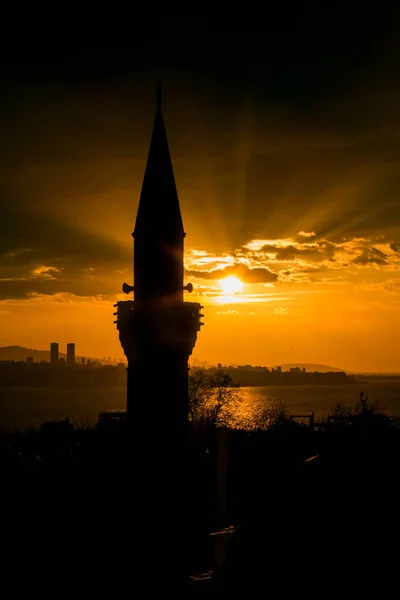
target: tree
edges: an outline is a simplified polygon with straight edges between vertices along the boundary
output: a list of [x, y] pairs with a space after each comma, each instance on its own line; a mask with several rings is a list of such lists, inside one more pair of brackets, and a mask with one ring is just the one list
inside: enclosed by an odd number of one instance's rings
[[201, 415], [208, 398], [209, 392], [209, 379], [203, 369], [199, 369], [189, 375], [189, 420], [193, 422], [201, 421]]
[[189, 375], [189, 417], [192, 422], [200, 422], [210, 427], [214, 427], [228, 424], [240, 402], [239, 385], [235, 384], [231, 376], [221, 370], [216, 370], [211, 374], [207, 374], [204, 370], [200, 369]]
[[252, 428], [256, 430], [280, 430], [288, 427], [299, 426], [299, 424], [290, 419], [290, 418], [283, 403], [278, 404], [271, 404], [259, 406], [252, 418]]

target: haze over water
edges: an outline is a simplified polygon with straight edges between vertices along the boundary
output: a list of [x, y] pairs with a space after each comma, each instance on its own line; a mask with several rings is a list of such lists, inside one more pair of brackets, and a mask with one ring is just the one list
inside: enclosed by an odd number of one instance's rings
[[[79, 425], [96, 423], [99, 411], [121, 409], [126, 408], [126, 387], [110, 389], [85, 389], [72, 391], [67, 389], [0, 387], [0, 431], [24, 430], [33, 427], [38, 428], [43, 421], [64, 419], [68, 417]], [[370, 381], [349, 385], [327, 386], [288, 386], [244, 387], [239, 389], [243, 402], [242, 409], [237, 418], [237, 426], [242, 422], [251, 425], [252, 416], [261, 405], [278, 405], [283, 404], [288, 414], [309, 414], [314, 410], [316, 421], [325, 419], [335, 405], [339, 403], [354, 406], [362, 391], [371, 403], [378, 399], [380, 405], [385, 407], [387, 413], [396, 416], [400, 416], [400, 381]]]

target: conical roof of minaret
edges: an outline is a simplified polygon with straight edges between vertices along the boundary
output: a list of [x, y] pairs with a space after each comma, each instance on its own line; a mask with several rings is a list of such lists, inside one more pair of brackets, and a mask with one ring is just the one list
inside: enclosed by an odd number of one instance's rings
[[159, 234], [163, 232], [168, 236], [179, 233], [183, 235], [183, 225], [168, 142], [161, 107], [161, 92], [159, 87], [157, 93], [157, 107], [146, 167], [142, 186], [134, 233], [134, 237], [142, 233], [148, 236], [153, 232]]

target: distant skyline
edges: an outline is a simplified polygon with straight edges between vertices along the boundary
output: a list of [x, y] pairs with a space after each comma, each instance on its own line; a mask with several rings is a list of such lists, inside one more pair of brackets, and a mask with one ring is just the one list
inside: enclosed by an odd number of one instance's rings
[[[321, 372], [334, 371], [343, 371], [350, 374], [354, 373], [367, 374], [397, 375], [400, 374], [400, 369], [397, 371], [390, 371], [386, 370], [380, 371], [360, 371], [347, 369], [339, 365], [328, 365], [317, 363], [309, 363], [300, 361], [292, 363], [266, 364], [234, 363], [214, 362], [192, 358], [189, 364], [194, 367], [219, 367], [223, 368], [230, 367], [240, 367], [249, 366], [253, 368], [266, 367], [271, 369], [279, 366], [283, 369], [288, 369], [292, 367], [304, 367], [308, 372], [316, 370]], [[5, 346], [0, 348], [0, 361], [5, 360], [19, 360], [26, 361], [26, 358], [33, 356], [35, 362], [39, 362], [42, 360], [50, 360], [50, 350], [43, 348], [28, 348], [24, 346]], [[102, 356], [90, 356], [76, 355], [76, 364], [80, 364], [82, 357], [87, 361], [98, 361], [105, 364], [126, 363], [126, 357]], [[67, 356], [66, 352], [59, 351], [59, 356], [65, 358]], [[12, 349], [17, 349], [11, 358]]]
[[30, 54], [4, 51], [0, 57], [2, 72], [0, 107], [2, 134], [0, 141], [0, 344], [47, 348], [50, 340], [64, 346], [73, 339], [81, 356], [121, 356], [113, 314], [124, 281], [133, 284], [133, 230], [155, 111], [154, 93], [157, 76], [162, 73], [164, 114], [185, 230], [185, 283], [193, 282], [194, 292], [185, 299], [203, 303], [205, 327], [199, 333], [193, 358], [214, 363], [258, 364], [309, 363], [338, 365], [348, 371], [399, 372], [400, 306], [400, 129], [399, 38], [395, 30], [396, 8], [379, 11], [364, 7], [362, 14], [348, 6], [345, 12], [313, 7], [312, 13], [287, 15], [275, 7], [267, 30], [236, 28], [231, 31], [209, 22], [164, 23], [150, 30], [145, 24], [129, 48], [112, 50], [93, 45], [84, 48], [53, 45], [52, 54], [33, 45]]

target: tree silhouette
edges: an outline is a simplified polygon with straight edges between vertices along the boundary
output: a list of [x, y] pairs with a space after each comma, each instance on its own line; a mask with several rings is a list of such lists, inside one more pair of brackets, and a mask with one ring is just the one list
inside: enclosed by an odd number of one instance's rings
[[209, 397], [209, 379], [204, 370], [200, 369], [195, 371], [189, 375], [189, 420], [193, 422], [197, 422], [202, 420], [201, 416], [205, 405]]
[[219, 369], [210, 375], [206, 374], [204, 370], [200, 369], [189, 375], [189, 419], [194, 422], [199, 422], [209, 427], [213, 427], [225, 425], [238, 406], [240, 399], [238, 390], [239, 386], [233, 382], [232, 376]]

